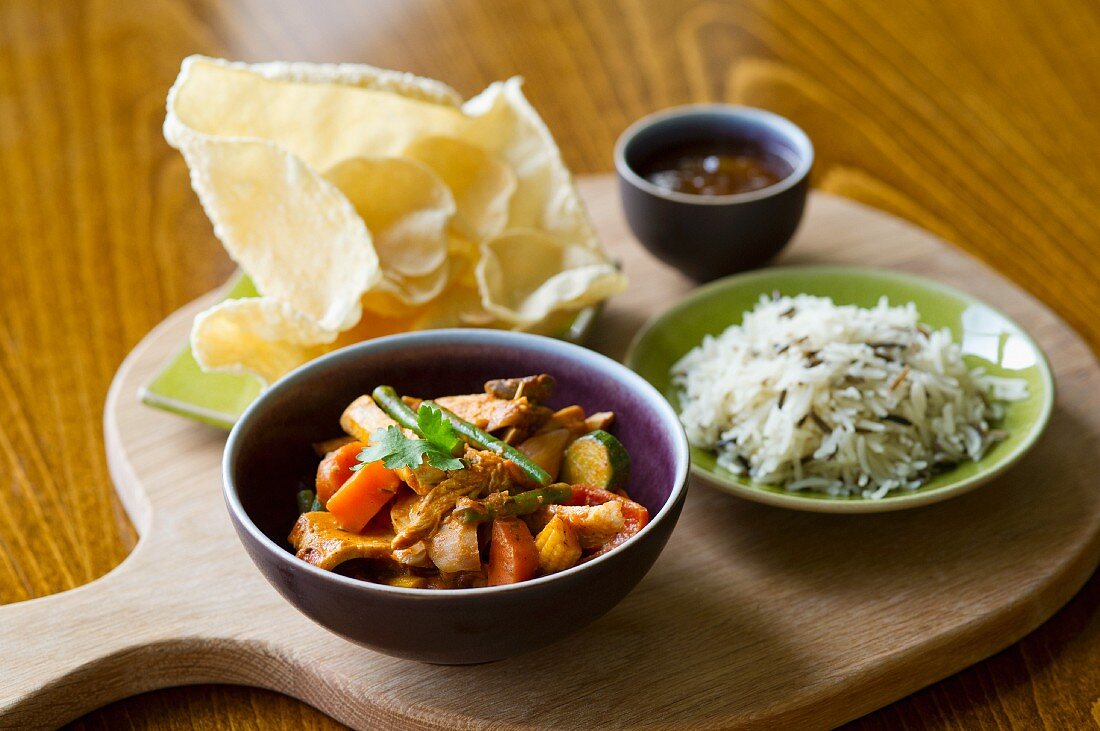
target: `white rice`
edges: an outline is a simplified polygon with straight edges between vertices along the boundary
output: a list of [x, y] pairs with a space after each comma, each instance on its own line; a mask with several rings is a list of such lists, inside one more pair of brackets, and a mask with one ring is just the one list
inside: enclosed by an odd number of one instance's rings
[[879, 499], [892, 492], [916, 489], [931, 477], [965, 460], [977, 460], [1006, 433], [991, 426], [1003, 418], [1003, 401], [1027, 398], [1026, 382], [1020, 379], [996, 378], [966, 367], [948, 329], [933, 331], [921, 324], [914, 303], [891, 308], [884, 296], [875, 307], [837, 306], [828, 297], [800, 296], [765, 298], [737, 324], [715, 337], [709, 336], [672, 367], [673, 381], [680, 391], [681, 419], [692, 444], [717, 451], [719, 465], [732, 472], [793, 491], [812, 490], [834, 495]]

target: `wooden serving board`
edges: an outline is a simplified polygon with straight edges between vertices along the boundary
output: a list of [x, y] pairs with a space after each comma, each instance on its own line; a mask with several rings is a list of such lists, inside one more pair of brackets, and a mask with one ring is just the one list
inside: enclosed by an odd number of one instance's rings
[[[838, 198], [814, 193], [803, 227], [782, 263], [847, 262], [903, 269], [956, 285], [1004, 309], [1033, 334], [1050, 357], [1058, 384], [1057, 406], [1047, 435], [1009, 475], [958, 499], [906, 512], [853, 516], [798, 513], [742, 501], [695, 484], [674, 535], [654, 569], [632, 594], [600, 621], [546, 649], [497, 663], [464, 667], [433, 666], [381, 656], [333, 636], [294, 610], [270, 588], [239, 546], [222, 503], [220, 465], [225, 433], [140, 405], [137, 388], [183, 343], [193, 316], [210, 298], [178, 311], [145, 338], [119, 369], [106, 403], [106, 446], [116, 487], [142, 538], [131, 555], [112, 573], [77, 590], [0, 608], [0, 727], [53, 726], [124, 696], [172, 685], [213, 682], [258, 685], [292, 695], [353, 726], [434, 728], [827, 727], [860, 716], [1006, 647], [1039, 625], [1080, 588], [1100, 558], [1100, 495], [1094, 474], [1100, 439], [1100, 369], [1086, 344], [1049, 310], [982, 265], [906, 223]], [[618, 358], [642, 322], [687, 292], [692, 284], [647, 256], [624, 227], [612, 177], [584, 179], [582, 191], [608, 245], [624, 262], [632, 288], [612, 301], [593, 332], [592, 347]]]

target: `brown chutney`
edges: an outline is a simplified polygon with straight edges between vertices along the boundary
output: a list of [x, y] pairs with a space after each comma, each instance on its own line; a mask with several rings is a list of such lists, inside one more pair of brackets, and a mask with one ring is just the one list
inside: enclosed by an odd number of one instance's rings
[[691, 142], [690, 143], [664, 149], [639, 165], [638, 173], [649, 182], [665, 191], [707, 196], [719, 196], [750, 192], [772, 186], [793, 173], [793, 165], [782, 156], [757, 143], [747, 141], [729, 142]]

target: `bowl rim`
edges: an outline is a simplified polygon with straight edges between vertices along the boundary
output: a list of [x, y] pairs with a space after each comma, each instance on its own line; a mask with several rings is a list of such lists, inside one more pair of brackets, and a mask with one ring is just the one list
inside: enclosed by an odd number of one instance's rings
[[1032, 448], [1047, 429], [1056, 400], [1056, 383], [1046, 354], [1027, 330], [1002, 310], [962, 290], [922, 276], [885, 268], [849, 265], [812, 264], [788, 266], [775, 266], [725, 277], [697, 288], [681, 300], [648, 320], [638, 331], [627, 348], [624, 363], [633, 370], [642, 340], [658, 326], [674, 318], [714, 291], [741, 286], [777, 273], [808, 273], [830, 277], [854, 275], [904, 282], [990, 310], [1012, 325], [1036, 355], [1035, 365], [1043, 388], [1041, 409], [1029, 426], [1023, 440], [1001, 463], [963, 479], [925, 492], [919, 490], [884, 497], [876, 500], [860, 497], [836, 498], [769, 491], [754, 483], [748, 485], [706, 469], [692, 462], [690, 473], [717, 490], [756, 502], [806, 512], [837, 514], [865, 514], [891, 512], [940, 502], [969, 492], [993, 480], [1017, 464]]
[[[230, 432], [223, 454], [222, 465], [223, 496], [232, 518], [254, 541], [283, 565], [356, 590], [372, 591], [425, 600], [448, 601], [463, 597], [473, 600], [479, 597], [512, 593], [554, 582], [616, 557], [624, 547], [652, 532], [684, 498], [688, 487], [690, 452], [686, 435], [677, 415], [668, 402], [649, 382], [621, 363], [581, 346], [544, 336], [520, 332], [465, 328], [452, 328], [401, 333], [356, 343], [324, 355], [297, 368], [270, 386], [246, 410]], [[614, 376], [624, 388], [631, 388], [652, 405], [665, 425], [671, 428], [674, 465], [674, 484], [663, 505], [640, 532], [619, 546], [589, 561], [554, 574], [507, 585], [458, 589], [428, 589], [397, 587], [363, 581], [321, 569], [301, 560], [271, 539], [259, 529], [242, 505], [232, 473], [248, 426], [267, 401], [283, 391], [310, 379], [314, 371], [334, 361], [347, 360], [353, 361], [363, 352], [380, 354], [412, 346], [470, 343], [517, 347], [564, 356], [579, 362], [582, 368], [602, 370]]]
[[[815, 154], [813, 143], [802, 128], [784, 116], [756, 107], [719, 103], [698, 103], [670, 107], [647, 115], [631, 123], [617, 138], [613, 151], [614, 164], [620, 178], [646, 193], [675, 202], [701, 206], [730, 205], [766, 199], [783, 192], [801, 183], [808, 175], [813, 165]], [[636, 172], [626, 161], [626, 147], [640, 133], [658, 123], [673, 119], [682, 119], [717, 114], [735, 119], [760, 122], [795, 142], [799, 156], [798, 163], [789, 175], [769, 186], [752, 191], [723, 195], [697, 195], [664, 190], [648, 181]]]

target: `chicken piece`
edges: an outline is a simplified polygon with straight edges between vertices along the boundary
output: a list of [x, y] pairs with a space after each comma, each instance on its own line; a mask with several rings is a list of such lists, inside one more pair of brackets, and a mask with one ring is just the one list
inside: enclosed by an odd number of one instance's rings
[[[408, 512], [407, 521], [404, 527], [397, 531], [391, 545], [394, 551], [406, 548], [431, 535], [436, 529], [445, 514], [454, 509], [457, 499], [467, 493], [461, 491], [463, 486], [447, 479], [434, 487], [424, 496], [419, 496]], [[472, 493], [476, 488], [476, 484], [468, 487]]]
[[625, 521], [622, 510], [622, 503], [616, 499], [599, 505], [585, 506], [551, 505], [544, 508], [550, 516], [558, 516], [573, 528], [582, 549], [595, 549], [605, 544], [622, 530]]
[[427, 542], [421, 540], [406, 548], [393, 551], [392, 558], [399, 563], [406, 566], [421, 567], [429, 567], [432, 565], [429, 557], [429, 552]]
[[463, 495], [475, 495], [473, 491], [465, 489], [465, 485], [477, 486], [477, 495], [509, 490], [516, 485], [508, 473], [507, 466], [509, 462], [494, 452], [486, 450], [478, 450], [468, 447], [463, 458], [466, 464], [466, 469], [448, 472], [448, 479], [463, 485]]
[[486, 382], [484, 387], [486, 393], [496, 398], [510, 400], [519, 397], [526, 397], [531, 403], [540, 404], [549, 399], [552, 394], [555, 384], [554, 378], [547, 373], [519, 378], [495, 379]]
[[445, 479], [448, 473], [433, 466], [425, 461], [414, 469], [406, 467], [399, 467], [396, 471], [400, 479], [404, 482], [418, 495], [425, 495], [435, 486]]
[[532, 406], [532, 415], [530, 419], [520, 426], [509, 427], [501, 432], [500, 439], [510, 445], [515, 446], [531, 437], [537, 432], [542, 431], [541, 426], [548, 422], [552, 412], [548, 408], [541, 406]]
[[560, 428], [569, 428], [577, 437], [598, 429], [606, 430], [614, 423], [614, 412], [596, 412], [590, 416], [586, 416], [583, 408], [578, 405], [572, 405], [554, 412], [550, 417], [541, 427], [539, 431], [544, 432]]
[[391, 523], [396, 534], [400, 533], [408, 527], [412, 523], [411, 515], [412, 509], [417, 503], [420, 496], [413, 492], [403, 491], [399, 491], [398, 495], [391, 504], [390, 513]]
[[598, 412], [587, 417], [584, 421], [586, 432], [597, 430], [606, 430], [610, 428], [614, 421], [614, 412]]
[[465, 469], [447, 472], [447, 477], [424, 495], [418, 497], [407, 506], [402, 502], [400, 509], [401, 515], [395, 516], [398, 506], [390, 511], [396, 533], [391, 547], [395, 550], [406, 548], [432, 534], [446, 514], [454, 509], [459, 498], [469, 496], [479, 496], [494, 492], [509, 490], [515, 483], [506, 466], [506, 461], [493, 452], [468, 449], [464, 458], [467, 465]]
[[[348, 434], [365, 443], [369, 443], [371, 433], [378, 429], [397, 424], [373, 400], [369, 395], [363, 395], [358, 398], [347, 407], [340, 418], [340, 425]], [[407, 436], [415, 436], [409, 430], [404, 430]]]
[[573, 528], [559, 516], [554, 516], [550, 521], [538, 534], [535, 539], [539, 554], [539, 568], [545, 574], [555, 573], [571, 567], [579, 561], [582, 553], [582, 549]]
[[585, 411], [578, 405], [572, 405], [552, 413], [539, 429], [539, 434], [560, 429], [568, 429], [574, 438], [581, 436], [589, 431], [585, 425]]
[[497, 398], [489, 394], [467, 394], [469, 395], [446, 396], [435, 399], [435, 403], [480, 428], [490, 432], [509, 427], [515, 427], [526, 431], [545, 420], [549, 414], [549, 410], [532, 403], [525, 397], [508, 400]]
[[354, 559], [369, 559], [390, 558], [393, 533], [387, 529], [368, 530], [364, 535], [342, 530], [332, 514], [318, 511], [300, 515], [288, 539], [296, 550], [297, 557], [323, 569], [332, 570], [344, 562]]
[[481, 564], [476, 524], [462, 523], [452, 517], [444, 521], [428, 542], [428, 556], [438, 569], [445, 573], [452, 573], [480, 570]]

